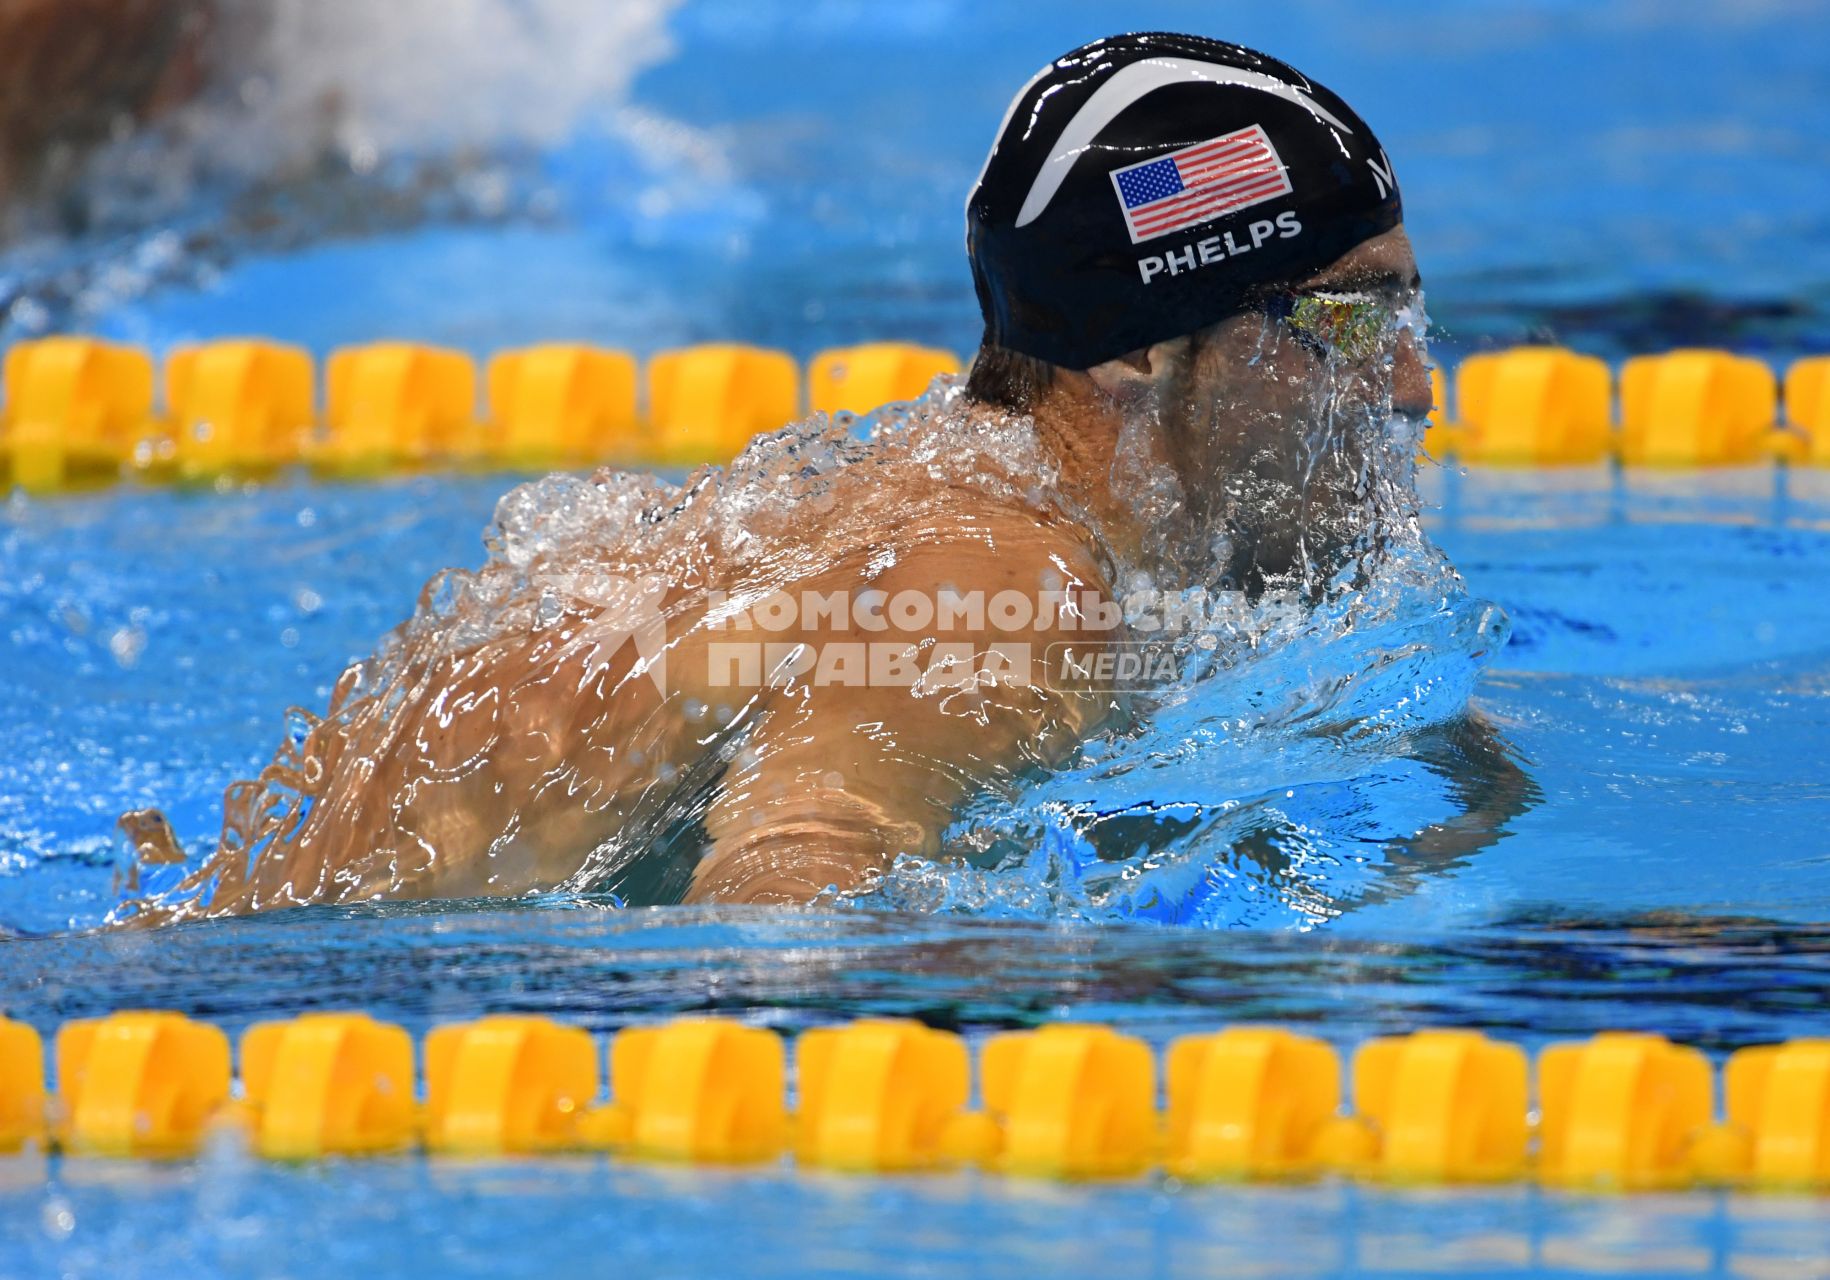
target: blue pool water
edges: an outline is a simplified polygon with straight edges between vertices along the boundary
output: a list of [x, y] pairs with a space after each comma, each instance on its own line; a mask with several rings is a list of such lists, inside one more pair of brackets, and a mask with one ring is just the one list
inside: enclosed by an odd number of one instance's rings
[[[439, 42], [382, 43], [411, 112], [377, 89], [347, 144], [388, 203], [336, 185], [307, 199], [288, 186], [243, 206], [223, 203], [220, 180], [148, 228], [126, 218], [145, 198], [96, 199], [89, 240], [21, 246], [0, 260], [0, 339], [63, 322], [156, 345], [227, 332], [264, 333], [322, 348], [386, 333], [484, 351], [537, 338], [577, 337], [646, 351], [681, 341], [738, 338], [795, 350], [893, 335], [965, 349], [979, 334], [961, 249], [963, 200], [1010, 96], [1045, 60], [1112, 29], [1194, 29], [1276, 53], [1336, 89], [1376, 128], [1398, 166], [1408, 219], [1446, 351], [1549, 334], [1602, 355], [1716, 343], [1780, 356], [1830, 347], [1830, 163], [1829, 62], [1818, 0], [1492, 0], [1409, 0], [1375, 7], [1325, 0], [1206, 9], [1169, 0], [1142, 0], [1119, 11], [1097, 0], [1031, 5], [959, 1], [623, 0], [596, 6], [573, 0], [466, 0], [464, 9], [541, 12], [493, 66], [473, 55], [440, 79], [429, 55], [462, 39], [463, 23], [441, 25]], [[447, 137], [456, 116], [513, 144], [422, 203], [445, 216], [429, 226], [386, 211], [413, 206], [413, 142]], [[564, 50], [618, 22], [638, 33], [582, 66]], [[269, 111], [257, 141], [286, 155], [306, 125]], [[550, 116], [579, 97], [572, 129], [556, 134]], [[326, 53], [293, 76], [317, 84]], [[523, 73], [544, 56], [551, 83]]]
[[[471, 547], [502, 479], [414, 480], [372, 487], [280, 486], [233, 494], [130, 493], [10, 506], [0, 547], [6, 566], [7, 869], [0, 881], [0, 921], [24, 935], [0, 946], [7, 1011], [48, 1031], [65, 1018], [136, 1006], [178, 1007], [234, 1030], [280, 1012], [360, 1006], [414, 1028], [491, 1011], [542, 1012], [603, 1031], [688, 1010], [736, 1014], [788, 1032], [869, 1013], [908, 1014], [973, 1035], [1065, 1017], [1103, 1019], [1152, 1040], [1247, 1018], [1299, 1025], [1348, 1049], [1370, 1035], [1433, 1025], [1481, 1027], [1528, 1045], [1613, 1027], [1656, 1029], [1714, 1052], [1825, 1031], [1824, 735], [1830, 706], [1830, 606], [1818, 588], [1830, 566], [1830, 506], [1756, 475], [1615, 482], [1599, 472], [1554, 480], [1442, 475], [1437, 534], [1478, 592], [1507, 606], [1515, 632], [1476, 694], [1522, 763], [1533, 793], [1491, 843], [1439, 862], [1391, 867], [1374, 894], [1316, 927], [1216, 930], [945, 915], [617, 908], [601, 901], [323, 909], [145, 933], [78, 935], [113, 903], [114, 814], [157, 798], [193, 847], [215, 829], [220, 785], [263, 761], [286, 703], [322, 701], [328, 674], [386, 624], [427, 571]], [[656, 1274], [778, 1274], [1130, 1272], [1565, 1274], [1622, 1271], [1803, 1274], [1830, 1265], [1830, 1227], [1815, 1202], [1694, 1195], [1595, 1201], [1533, 1193], [1017, 1186], [968, 1176], [866, 1183], [790, 1173], [669, 1173], [591, 1161], [451, 1167], [396, 1161], [276, 1169], [229, 1151], [166, 1170], [5, 1161], [0, 1201], [7, 1274], [199, 1265], [207, 1272], [295, 1275], [319, 1266], [327, 1235], [341, 1264], [382, 1273], [428, 1258], [449, 1270], [492, 1270], [507, 1246], [529, 1274], [612, 1256]], [[747, 1240], [739, 1263], [708, 1223], [730, 1222]]]
[[[1304, 834], [1273, 859], [1231, 861], [1202, 928], [1088, 912], [1077, 898], [952, 892], [950, 911], [622, 909], [603, 898], [314, 910], [145, 933], [87, 933], [117, 901], [118, 813], [156, 802], [194, 853], [215, 836], [224, 786], [266, 762], [290, 704], [321, 708], [338, 671], [405, 615], [429, 574], [483, 559], [481, 533], [511, 476], [423, 477], [362, 486], [286, 482], [214, 492], [124, 491], [0, 505], [0, 927], [0, 1010], [40, 1027], [125, 1006], [175, 1007], [229, 1028], [313, 1008], [363, 1007], [413, 1028], [498, 1010], [549, 1013], [605, 1033], [635, 1020], [716, 1010], [789, 1031], [873, 1013], [906, 1013], [973, 1036], [1065, 1017], [1104, 1019], [1154, 1042], [1244, 1018], [1296, 1024], [1341, 1046], [1421, 1026], [1478, 1026], [1530, 1046], [1615, 1026], [1658, 1030], [1711, 1052], [1826, 1031], [1830, 678], [1830, 480], [1807, 472], [1618, 477], [1600, 468], [1553, 475], [1428, 471], [1431, 534], [1512, 630], [1473, 688], [1492, 740], [1436, 742], [1434, 764], [1283, 783]], [[959, 202], [1007, 96], [1038, 62], [1115, 22], [1103, 5], [829, 4], [626, 6], [670, 41], [613, 100], [587, 108], [558, 138], [506, 140], [467, 207], [356, 234], [338, 203], [208, 187], [150, 227], [15, 247], [0, 259], [0, 339], [67, 322], [152, 345], [250, 331], [327, 347], [386, 334], [490, 348], [571, 336], [636, 348], [732, 336], [808, 352], [838, 342], [897, 335], [967, 348], [976, 334], [959, 248]], [[0, 1160], [0, 1274], [628, 1273], [637, 1274], [1830, 1274], [1830, 1222], [1817, 1201], [1703, 1194], [1589, 1200], [1534, 1192], [1032, 1185], [966, 1176], [885, 1180], [638, 1168], [599, 1159], [471, 1165], [398, 1160], [274, 1168], [227, 1149], [168, 1167]], [[1704, 339], [1784, 358], [1828, 347], [1830, 43], [1806, 38], [1815, 5], [1411, 1], [1375, 8], [1315, 2], [1223, 15], [1172, 4], [1126, 7], [1127, 25], [1203, 27], [1286, 56], [1343, 92], [1382, 131], [1405, 179], [1410, 223], [1449, 353], [1544, 332], [1609, 356]], [[1460, 814], [1475, 837], [1406, 853], [1396, 837]]]

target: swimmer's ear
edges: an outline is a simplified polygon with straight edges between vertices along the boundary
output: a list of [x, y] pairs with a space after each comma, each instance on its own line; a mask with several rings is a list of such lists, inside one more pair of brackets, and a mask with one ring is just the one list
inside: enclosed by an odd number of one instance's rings
[[1190, 335], [1167, 340], [1089, 368], [1086, 373], [1100, 389], [1121, 405], [1133, 405], [1159, 394], [1174, 373], [1184, 367], [1194, 343]]

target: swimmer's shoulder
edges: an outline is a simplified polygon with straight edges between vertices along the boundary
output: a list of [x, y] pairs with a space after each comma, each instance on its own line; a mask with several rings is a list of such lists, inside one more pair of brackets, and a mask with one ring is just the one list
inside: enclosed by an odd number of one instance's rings
[[872, 500], [876, 518], [866, 521], [845, 521], [837, 532], [841, 545], [828, 545], [848, 566], [877, 581], [881, 589], [922, 589], [945, 585], [994, 589], [1052, 590], [1061, 584], [1104, 590], [1109, 572], [1098, 542], [1086, 526], [1051, 504], [1034, 504], [1017, 495], [998, 494], [975, 486], [953, 484], [928, 487], [899, 504]]

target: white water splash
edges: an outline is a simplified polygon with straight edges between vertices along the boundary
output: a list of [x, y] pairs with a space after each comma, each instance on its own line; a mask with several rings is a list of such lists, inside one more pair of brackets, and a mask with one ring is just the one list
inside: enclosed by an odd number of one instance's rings
[[397, 152], [468, 148], [485, 150], [505, 144], [551, 145], [564, 139], [587, 115], [624, 104], [637, 75], [672, 54], [665, 22], [679, 0], [278, 0], [231, 20], [230, 40], [247, 46], [227, 100], [220, 96], [199, 104], [195, 122], [223, 157], [258, 173], [310, 161], [325, 144], [332, 143], [361, 169]]

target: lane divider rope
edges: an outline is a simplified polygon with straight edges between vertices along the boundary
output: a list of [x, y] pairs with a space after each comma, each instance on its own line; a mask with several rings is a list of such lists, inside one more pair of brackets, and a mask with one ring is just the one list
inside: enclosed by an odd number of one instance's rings
[[[906, 343], [878, 343], [821, 352], [805, 373], [787, 353], [736, 343], [705, 344], [655, 354], [639, 376], [633, 355], [579, 344], [549, 344], [496, 353], [482, 373], [464, 352], [419, 343], [381, 342], [335, 350], [325, 362], [321, 413], [314, 396], [312, 359], [302, 348], [260, 339], [227, 340], [173, 350], [163, 361], [163, 408], [155, 405], [155, 364], [146, 350], [66, 335], [17, 344], [5, 356], [0, 415], [0, 486], [50, 493], [136, 477], [154, 483], [259, 476], [298, 464], [330, 477], [374, 476], [430, 468], [550, 469], [613, 462], [635, 465], [689, 465], [730, 460], [756, 435], [786, 425], [804, 412], [863, 412], [920, 396], [937, 375], [959, 370], [954, 354]], [[479, 382], [486, 410], [477, 413]]]
[[1649, 1033], [1611, 1032], [1543, 1048], [1534, 1065], [1522, 1048], [1470, 1030], [1428, 1030], [1364, 1042], [1344, 1065], [1327, 1042], [1277, 1027], [1238, 1026], [1176, 1039], [1159, 1058], [1144, 1041], [1099, 1024], [1064, 1023], [988, 1037], [974, 1054], [963, 1037], [909, 1020], [876, 1018], [802, 1032], [790, 1046], [775, 1032], [720, 1018], [690, 1017], [616, 1032], [603, 1058], [586, 1030], [535, 1016], [493, 1016], [435, 1027], [423, 1040], [423, 1076], [408, 1032], [362, 1013], [314, 1013], [252, 1025], [240, 1039], [237, 1089], [227, 1035], [212, 1025], [169, 1012], [131, 1011], [63, 1024], [55, 1038], [56, 1092], [44, 1089], [42, 1042], [30, 1026], [0, 1018], [0, 1151], [40, 1145], [77, 1157], [170, 1158], [194, 1153], [215, 1135], [236, 1135], [259, 1155], [281, 1161], [408, 1152], [477, 1156], [608, 1150], [630, 1159], [725, 1164], [794, 1160], [805, 1166], [859, 1172], [908, 1172], [966, 1167], [1018, 1176], [1063, 1179], [1129, 1178], [1158, 1170], [1181, 1179], [1285, 1180], [1329, 1176], [1402, 1184], [1535, 1182], [1565, 1189], [1634, 1191], [1704, 1186], [1830, 1191], [1830, 1038], [1741, 1049], [1717, 1073], [1703, 1053]]
[[[60, 336], [19, 343], [6, 352], [0, 412], [0, 487], [47, 493], [135, 478], [150, 482], [209, 482], [304, 466], [329, 477], [373, 476], [432, 468], [546, 469], [600, 464], [689, 465], [730, 460], [755, 436], [782, 427], [806, 411], [861, 413], [919, 396], [937, 375], [960, 370], [954, 354], [903, 342], [873, 343], [821, 352], [802, 370], [788, 353], [738, 343], [712, 343], [657, 353], [640, 366], [632, 354], [579, 344], [548, 344], [500, 352], [479, 368], [464, 352], [419, 343], [381, 342], [335, 350], [324, 363], [321, 411], [311, 355], [302, 348], [262, 339], [233, 339], [177, 348], [166, 355], [160, 374], [147, 350], [85, 337]], [[1622, 465], [1677, 468], [1771, 464], [1830, 466], [1830, 355], [1798, 359], [1781, 382], [1764, 361], [1719, 350], [1687, 349], [1627, 359], [1617, 374], [1597, 358], [1558, 347], [1529, 346], [1469, 356], [1454, 373], [1433, 370], [1435, 409], [1423, 446], [1430, 456], [1484, 466]]]

